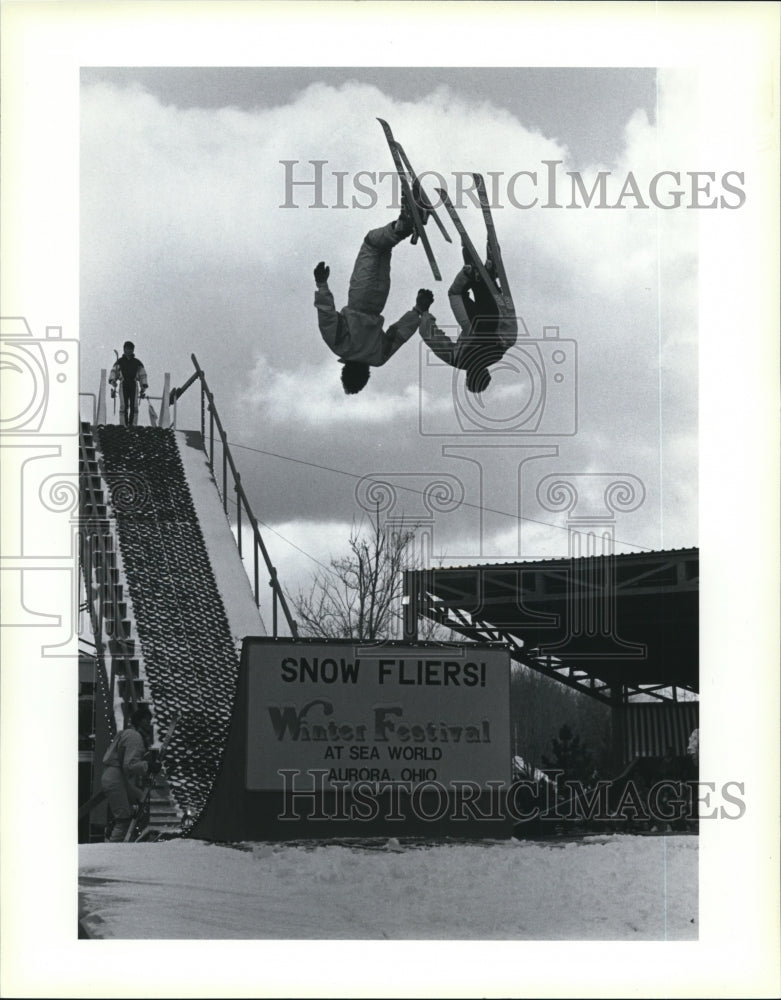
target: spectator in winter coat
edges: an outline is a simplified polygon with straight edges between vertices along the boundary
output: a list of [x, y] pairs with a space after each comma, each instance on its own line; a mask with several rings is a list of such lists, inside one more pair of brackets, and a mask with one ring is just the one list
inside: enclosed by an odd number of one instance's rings
[[[473, 393], [480, 393], [487, 388], [491, 380], [488, 367], [498, 361], [515, 344], [517, 337], [517, 318], [498, 304], [490, 289], [485, 285], [472, 264], [467, 263], [455, 278], [448, 292], [451, 308], [461, 330], [457, 340], [453, 340], [436, 327], [435, 318], [429, 314], [421, 321], [420, 334], [429, 348], [445, 363], [466, 371], [466, 389]], [[489, 256], [484, 263], [490, 277], [494, 277], [493, 263]]]
[[[130, 825], [134, 804], [142, 800], [144, 792], [143, 780], [150, 770], [150, 764], [145, 758], [153, 740], [152, 714], [148, 707], [140, 707], [132, 714], [130, 725], [115, 737], [103, 758], [104, 769], [100, 781], [115, 821], [110, 837], [111, 842], [123, 841]], [[151, 770], [157, 765], [151, 764]]]
[[118, 358], [110, 373], [109, 383], [112, 387], [112, 397], [115, 396], [117, 383], [120, 387], [120, 423], [126, 426], [132, 426], [137, 423], [139, 394], [137, 390], [137, 382], [140, 389], [140, 398], [144, 399], [148, 386], [147, 376], [143, 364], [134, 356], [134, 344], [128, 340], [123, 346], [123, 356]]
[[419, 294], [415, 306], [385, 330], [382, 312], [389, 296], [391, 255], [394, 247], [411, 235], [413, 229], [412, 216], [405, 204], [398, 220], [383, 227], [370, 231], [365, 237], [356, 260], [350, 280], [347, 305], [337, 312], [332, 294], [327, 285], [330, 269], [321, 261], [314, 270], [316, 289], [314, 303], [318, 313], [319, 328], [324, 341], [343, 363], [342, 382], [345, 394], [359, 393], [368, 382], [371, 367], [383, 366], [418, 330], [423, 310]]

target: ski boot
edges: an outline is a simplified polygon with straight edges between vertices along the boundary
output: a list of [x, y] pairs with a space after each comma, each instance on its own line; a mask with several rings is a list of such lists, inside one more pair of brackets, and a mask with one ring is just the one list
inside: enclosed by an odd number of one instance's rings
[[[400, 215], [394, 224], [395, 231], [402, 237], [410, 236], [415, 232], [416, 226], [412, 211], [405, 194], [403, 192]], [[419, 212], [422, 224], [425, 225], [431, 212], [426, 199], [421, 190], [419, 182], [416, 178], [412, 183], [411, 192], [412, 198]]]

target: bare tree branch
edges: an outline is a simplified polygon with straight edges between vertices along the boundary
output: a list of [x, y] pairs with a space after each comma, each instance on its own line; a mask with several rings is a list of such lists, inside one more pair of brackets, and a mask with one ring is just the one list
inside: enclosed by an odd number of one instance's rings
[[[353, 526], [348, 542], [349, 554], [330, 560], [330, 571], [318, 571], [313, 577], [310, 591], [291, 598], [302, 635], [332, 638], [350, 638], [363, 641], [399, 638], [403, 613], [403, 572], [416, 568], [412, 551], [416, 526], [399, 530], [384, 529], [377, 510], [367, 525]], [[444, 639], [453, 637], [451, 632], [430, 619], [424, 618], [420, 621], [421, 637], [428, 639]]]

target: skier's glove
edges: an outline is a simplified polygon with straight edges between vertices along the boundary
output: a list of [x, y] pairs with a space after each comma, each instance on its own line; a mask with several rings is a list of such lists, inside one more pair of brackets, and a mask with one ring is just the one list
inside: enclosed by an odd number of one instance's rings
[[111, 398], [114, 399], [116, 398], [116, 390], [112, 388], [111, 393]]
[[314, 270], [314, 277], [316, 284], [320, 285], [326, 283], [330, 274], [330, 267], [327, 266], [323, 260], [317, 264]]
[[430, 290], [424, 289], [420, 289], [417, 295], [415, 306], [420, 313], [427, 312], [434, 299], [434, 295]]
[[159, 758], [159, 751], [156, 749], [151, 749], [146, 752], [145, 756], [148, 766], [148, 772], [151, 774], [158, 774], [162, 768], [162, 763]]
[[140, 399], [146, 399], [146, 391], [144, 390], [142, 390], [140, 394]]

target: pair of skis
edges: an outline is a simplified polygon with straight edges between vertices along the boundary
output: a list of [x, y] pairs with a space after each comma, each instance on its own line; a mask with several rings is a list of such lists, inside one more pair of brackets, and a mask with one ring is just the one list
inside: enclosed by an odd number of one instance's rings
[[[446, 191], [437, 187], [437, 192], [454, 225], [466, 253], [470, 257], [478, 275], [494, 297], [500, 311], [514, 315], [515, 310], [509, 287], [483, 176], [476, 172], [473, 176], [487, 232], [488, 256], [493, 263], [499, 284], [487, 271]], [[378, 117], [392, 155], [401, 184], [403, 196], [412, 214], [414, 227], [411, 243], [415, 243], [420, 238], [436, 280], [443, 280], [424, 228], [429, 217], [433, 218], [447, 242], [452, 241], [430, 201], [423, 190], [418, 177], [412, 167], [401, 144], [395, 139], [388, 122]], [[417, 188], [418, 202], [413, 195], [413, 187]]]
[[495, 280], [490, 274], [471, 240], [446, 191], [440, 188], [436, 189], [461, 239], [462, 244], [481, 280], [490, 291], [500, 311], [509, 315], [514, 315], [515, 310], [508, 282], [486, 191], [484, 179], [480, 173], [473, 175], [487, 233], [488, 258], [493, 264], [496, 274]]
[[[378, 118], [393, 158], [402, 189], [402, 196], [412, 215], [414, 227], [411, 241], [414, 245], [420, 237], [435, 279], [441, 281], [441, 275], [425, 230], [429, 217], [433, 218], [446, 241], [453, 242], [425, 193], [420, 182], [411, 165], [401, 144], [397, 142], [387, 121]], [[414, 196], [413, 187], [417, 188], [418, 201]]]

